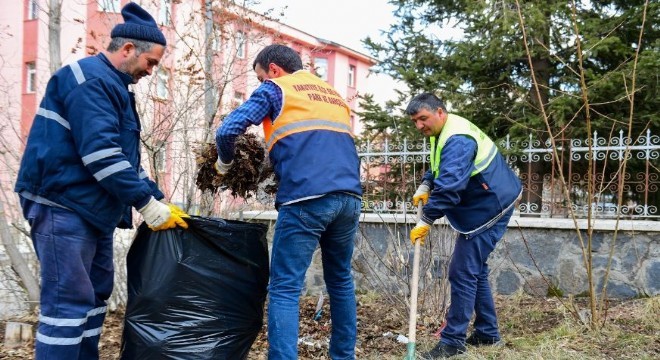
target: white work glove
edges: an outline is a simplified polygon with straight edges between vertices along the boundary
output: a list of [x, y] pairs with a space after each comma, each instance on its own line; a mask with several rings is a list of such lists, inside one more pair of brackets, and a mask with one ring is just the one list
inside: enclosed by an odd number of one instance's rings
[[145, 221], [150, 228], [157, 228], [165, 223], [171, 216], [171, 212], [170, 207], [166, 204], [160, 202], [153, 197], [151, 197], [150, 201], [143, 207], [138, 210], [142, 215]]
[[222, 176], [226, 175], [226, 174], [234, 162], [232, 161], [226, 164], [222, 162], [222, 161], [219, 157], [214, 165], [217, 174]]
[[428, 201], [430, 190], [429, 186], [425, 184], [421, 184], [418, 188], [413, 196], [413, 203], [416, 207], [421, 199], [423, 206], [424, 204], [425, 206]]

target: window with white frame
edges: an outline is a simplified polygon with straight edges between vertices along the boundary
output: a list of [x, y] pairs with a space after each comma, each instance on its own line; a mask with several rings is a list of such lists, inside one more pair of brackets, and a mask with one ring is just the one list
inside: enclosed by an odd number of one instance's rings
[[168, 86], [169, 80], [169, 73], [166, 69], [160, 68], [157, 73], [157, 84], [156, 93], [158, 98], [165, 99], [169, 98], [169, 90]]
[[155, 145], [154, 152], [155, 150], [154, 157], [154, 169], [159, 172], [164, 172], [166, 169], [166, 155], [167, 149], [165, 141], [157, 141]]
[[351, 87], [355, 87], [356, 68], [357, 67], [353, 65], [349, 65], [348, 74], [348, 86]]
[[314, 58], [314, 71], [319, 78], [326, 81], [328, 80], [328, 62], [326, 58]]
[[33, 20], [38, 18], [38, 11], [39, 9], [38, 0], [29, 0], [28, 2], [27, 17], [28, 20]]
[[171, 25], [171, 0], [160, 0], [160, 4], [158, 18], [158, 23], [162, 25], [167, 26]]
[[26, 84], [25, 88], [27, 93], [32, 93], [36, 92], [36, 67], [35, 62], [29, 62], [27, 63], [26, 64]]
[[121, 10], [121, 0], [97, 0], [98, 7], [98, 11], [119, 13]]
[[235, 38], [236, 44], [236, 56], [239, 58], [245, 58], [246, 56], [246, 36], [244, 32], [240, 31], [239, 30], [236, 34]]
[[212, 34], [211, 43], [211, 50], [216, 51], [216, 52], [221, 51], [222, 47], [222, 43], [221, 34], [217, 33], [213, 35]]

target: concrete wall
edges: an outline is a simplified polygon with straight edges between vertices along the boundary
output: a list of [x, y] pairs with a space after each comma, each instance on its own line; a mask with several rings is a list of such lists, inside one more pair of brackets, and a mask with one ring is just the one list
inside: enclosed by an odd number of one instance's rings
[[[488, 261], [491, 272], [490, 280], [493, 291], [500, 294], [511, 294], [521, 290], [534, 295], [545, 296], [550, 292], [558, 290], [563, 295], [584, 295], [589, 288], [581, 243], [573, 221], [568, 219], [544, 219], [512, 217], [509, 228]], [[617, 227], [615, 220], [598, 220], [592, 224], [593, 231], [591, 248], [594, 278], [594, 285], [599, 293], [603, 288], [603, 281], [611, 253], [612, 257], [606, 289], [609, 298], [627, 298], [641, 296], [652, 296], [660, 294], [660, 222], [650, 221], [620, 221], [615, 239], [613, 229]], [[413, 216], [399, 216], [368, 214], [363, 216], [354, 254], [354, 274], [358, 288], [405, 292], [405, 279], [411, 272], [413, 251], [408, 238], [408, 231], [412, 228]], [[422, 249], [421, 274], [428, 281], [442, 279], [451, 256], [455, 234], [443, 221], [438, 221]], [[320, 252], [317, 251], [307, 277], [307, 293], [318, 293], [324, 286], [320, 264]], [[274, 225], [275, 212], [243, 213], [245, 220], [259, 221]], [[577, 223], [586, 247], [587, 242], [586, 221], [581, 219]]]
[[[546, 296], [550, 290], [559, 289], [563, 295], [581, 295], [589, 289], [579, 240], [572, 221], [564, 219], [537, 219], [512, 217], [507, 233], [489, 259], [490, 279], [493, 290], [500, 294], [510, 294], [520, 291], [539, 296]], [[607, 289], [608, 298], [627, 298], [660, 295], [660, 222], [644, 221], [626, 221], [620, 223], [616, 241], [612, 243], [615, 225], [614, 220], [600, 220], [593, 225], [592, 249], [595, 287], [602, 291], [604, 272], [607, 267], [610, 251], [613, 255]], [[357, 290], [371, 290], [405, 295], [408, 290], [413, 253], [407, 234], [414, 222], [413, 216], [382, 216], [371, 214], [363, 215], [356, 243], [353, 266]], [[444, 222], [439, 221], [435, 225], [421, 252], [420, 291], [437, 286], [441, 287], [452, 252], [455, 234]], [[28, 310], [27, 298], [11, 268], [4, 247], [0, 247], [0, 320], [25, 315]], [[115, 289], [109, 305], [125, 304], [126, 290], [125, 257], [133, 236], [133, 231], [124, 230], [115, 232]], [[305, 294], [319, 294], [324, 288], [320, 251], [317, 251], [307, 275]], [[268, 238], [272, 240], [272, 232], [277, 214], [273, 211], [261, 212], [252, 211], [242, 213], [243, 220], [269, 224]], [[20, 248], [30, 257], [29, 263], [36, 267], [36, 258], [25, 242]], [[586, 223], [581, 220], [577, 225], [584, 230]], [[22, 237], [14, 230], [17, 239]]]

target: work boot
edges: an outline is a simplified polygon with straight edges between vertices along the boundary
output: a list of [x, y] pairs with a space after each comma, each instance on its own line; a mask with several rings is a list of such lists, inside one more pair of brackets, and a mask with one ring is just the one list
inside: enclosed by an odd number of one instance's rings
[[446, 359], [460, 354], [465, 353], [466, 350], [464, 346], [457, 347], [453, 346], [440, 342], [430, 351], [421, 354], [421, 358], [425, 360], [429, 360]]
[[473, 333], [466, 339], [466, 344], [477, 347], [482, 346], [498, 346], [505, 345], [503, 341], [497, 338], [487, 337], [481, 337]]

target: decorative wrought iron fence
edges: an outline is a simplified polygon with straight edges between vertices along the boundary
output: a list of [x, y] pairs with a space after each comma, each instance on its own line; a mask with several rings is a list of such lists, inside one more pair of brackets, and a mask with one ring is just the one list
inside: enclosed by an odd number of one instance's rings
[[[660, 204], [660, 137], [648, 131], [633, 140], [620, 131], [617, 136], [607, 138], [599, 136], [595, 131], [590, 139], [556, 139], [556, 157], [549, 140], [536, 139], [531, 135], [524, 141], [511, 141], [509, 136], [498, 144], [510, 165], [517, 171], [523, 184], [524, 191], [517, 207], [517, 213], [522, 216], [553, 217], [561, 218], [570, 216], [570, 210], [579, 217], [586, 217], [590, 211], [594, 217], [604, 218], [620, 216], [625, 218], [644, 219], [660, 219], [658, 208]], [[361, 178], [365, 194], [363, 198], [363, 211], [368, 212], [410, 212], [414, 210], [410, 200], [424, 173], [428, 169], [430, 145], [427, 141], [410, 142], [406, 140], [395, 143], [387, 141], [377, 143], [373, 142], [362, 144], [358, 149], [361, 165]], [[620, 206], [617, 196], [622, 185], [623, 190]], [[626, 159], [625, 176], [621, 177], [624, 159]], [[564, 182], [560, 180], [559, 167], [563, 170]], [[590, 186], [593, 197], [588, 196]]]

